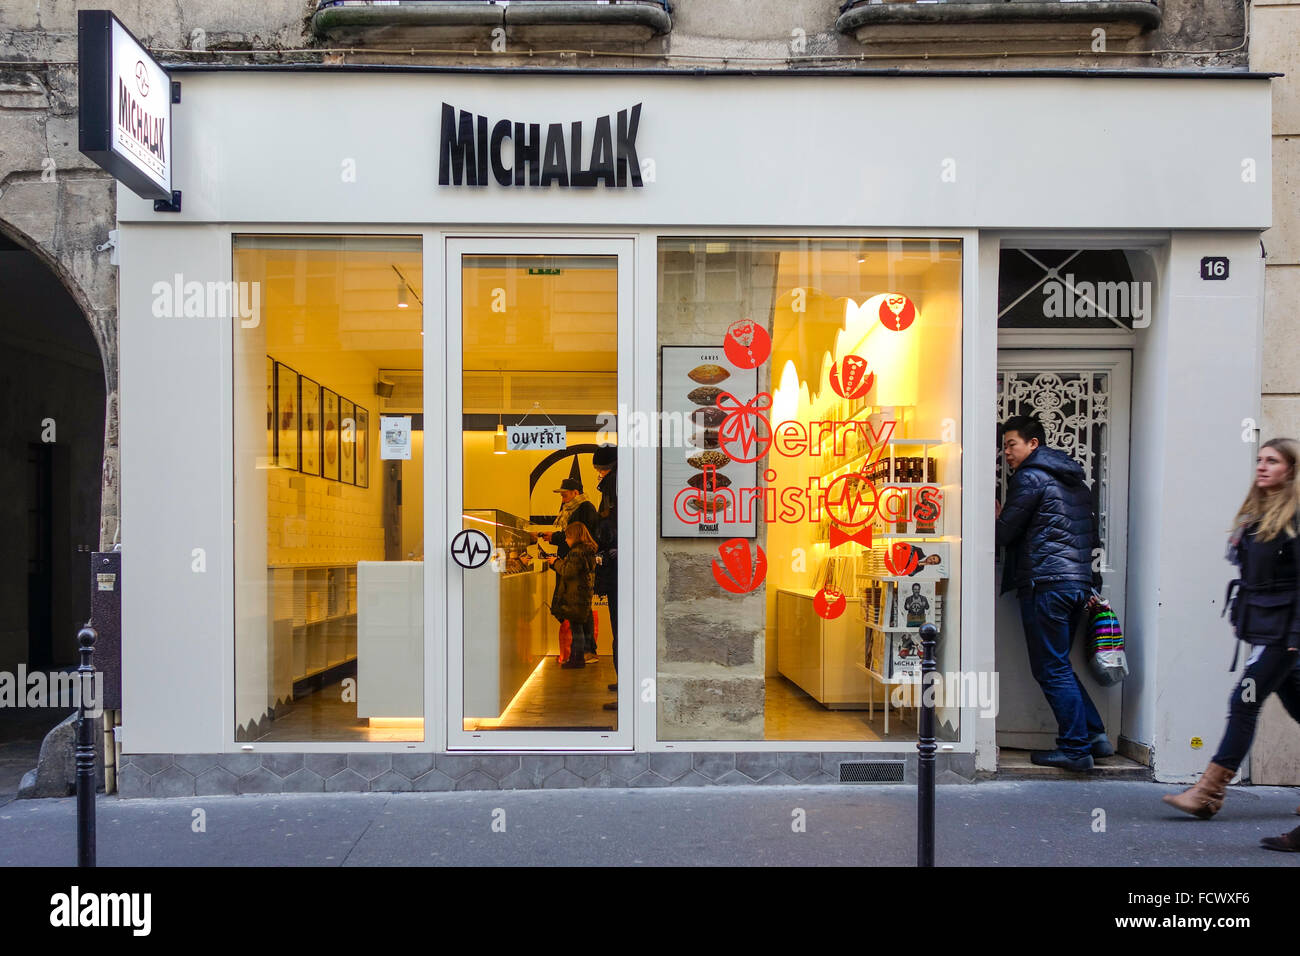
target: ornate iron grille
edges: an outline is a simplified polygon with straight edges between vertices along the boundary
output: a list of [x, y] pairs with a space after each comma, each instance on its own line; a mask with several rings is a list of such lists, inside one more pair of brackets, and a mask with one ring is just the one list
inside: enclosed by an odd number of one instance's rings
[[[1015, 415], [1031, 415], [1043, 425], [1048, 446], [1059, 449], [1073, 457], [1084, 467], [1086, 485], [1092, 490], [1099, 518], [1101, 545], [1109, 551], [1110, 429], [1110, 401], [1111, 377], [1109, 373], [1095, 370], [1065, 371], [1000, 370], [998, 374], [998, 421], [1002, 422]], [[999, 450], [996, 463], [1000, 499], [1005, 501], [1007, 474], [1005, 461]]]

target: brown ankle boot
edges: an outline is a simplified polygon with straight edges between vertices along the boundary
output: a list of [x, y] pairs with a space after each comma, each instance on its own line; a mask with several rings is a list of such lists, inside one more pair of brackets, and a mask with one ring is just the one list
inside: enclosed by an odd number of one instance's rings
[[1278, 837], [1266, 837], [1261, 839], [1261, 846], [1271, 849], [1286, 852], [1300, 852], [1300, 826], [1291, 831]]
[[1179, 795], [1163, 795], [1163, 801], [1187, 813], [1202, 819], [1210, 819], [1221, 809], [1226, 793], [1226, 786], [1236, 772], [1212, 762], [1208, 766], [1196, 784]]

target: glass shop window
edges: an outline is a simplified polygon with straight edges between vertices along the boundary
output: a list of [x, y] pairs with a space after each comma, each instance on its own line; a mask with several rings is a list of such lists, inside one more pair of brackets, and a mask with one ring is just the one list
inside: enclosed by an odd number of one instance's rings
[[952, 693], [940, 698], [939, 733], [946, 740], [959, 735], [961, 432], [961, 245], [959, 240], [662, 238], [658, 246], [659, 409], [653, 433], [660, 446], [657, 672], [658, 735], [667, 740], [914, 741], [922, 627], [939, 629], [938, 664]]
[[422, 251], [419, 237], [235, 236], [233, 249], [235, 290], [241, 304], [234, 326], [235, 559], [235, 740], [240, 741], [418, 741], [423, 739], [423, 410]]

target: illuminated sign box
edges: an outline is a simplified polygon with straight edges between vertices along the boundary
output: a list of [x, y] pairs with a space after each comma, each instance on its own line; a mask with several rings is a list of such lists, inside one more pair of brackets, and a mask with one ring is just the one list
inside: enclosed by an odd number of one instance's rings
[[110, 11], [84, 10], [78, 13], [79, 103], [79, 150], [142, 198], [172, 201], [171, 84], [168, 74]]

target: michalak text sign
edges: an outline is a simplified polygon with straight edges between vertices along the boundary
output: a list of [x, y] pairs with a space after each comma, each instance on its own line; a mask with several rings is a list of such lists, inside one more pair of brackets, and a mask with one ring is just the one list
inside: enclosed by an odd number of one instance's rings
[[491, 178], [504, 187], [594, 187], [602, 185], [608, 188], [643, 187], [641, 168], [635, 145], [642, 107], [639, 103], [614, 115], [598, 116], [591, 125], [589, 147], [583, 122], [546, 124], [526, 123], [504, 119], [494, 120], [442, 103], [438, 185], [487, 186]]
[[107, 10], [82, 10], [78, 16], [79, 105], [79, 150], [143, 198], [172, 200], [171, 127], [171, 83], [168, 74], [126, 28]]

